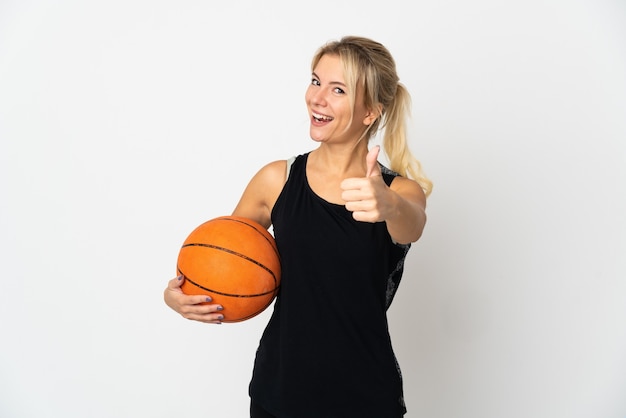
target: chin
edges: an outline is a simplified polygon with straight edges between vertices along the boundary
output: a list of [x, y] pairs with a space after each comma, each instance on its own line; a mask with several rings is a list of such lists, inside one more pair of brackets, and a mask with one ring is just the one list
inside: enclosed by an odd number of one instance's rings
[[325, 138], [314, 134], [315, 133], [310, 133], [310, 137], [313, 141], [318, 143], [325, 142]]

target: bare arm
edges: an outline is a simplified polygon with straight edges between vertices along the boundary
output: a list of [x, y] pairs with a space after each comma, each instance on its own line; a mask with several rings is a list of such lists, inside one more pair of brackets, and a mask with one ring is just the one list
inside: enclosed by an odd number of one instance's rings
[[426, 220], [425, 206], [426, 200], [424, 193], [418, 183], [410, 179], [402, 177], [396, 177], [390, 187], [385, 184], [377, 160], [378, 150], [372, 148], [367, 157], [367, 173], [365, 178], [349, 178], [343, 181], [341, 185], [343, 190], [342, 197], [346, 202], [346, 209], [353, 211], [353, 216], [356, 220], [366, 222], [386, 222], [388, 232], [394, 241], [401, 244], [405, 244], [417, 241], [421, 236]]
[[[285, 182], [286, 161], [278, 161], [269, 164], [264, 167], [251, 179], [232, 215], [246, 217], [255, 221], [267, 228], [271, 225], [271, 210]], [[185, 318], [206, 323], [220, 324], [223, 320], [222, 307], [216, 304], [211, 304], [211, 300], [205, 296], [197, 295], [187, 295], [182, 292], [181, 286], [185, 279], [181, 276], [170, 280], [167, 287], [164, 291], [164, 301], [172, 309]]]
[[212, 298], [202, 295], [187, 295], [182, 292], [181, 286], [185, 279], [182, 275], [169, 281], [164, 293], [164, 300], [167, 305], [186, 319], [215, 324], [220, 324], [224, 318], [221, 312], [223, 306], [215, 304], [210, 304]]
[[283, 187], [286, 180], [286, 161], [282, 160], [270, 163], [259, 170], [251, 180], [244, 191], [232, 215], [245, 217], [255, 221], [267, 228], [271, 225], [271, 211]]
[[385, 220], [388, 231], [395, 242], [404, 244], [417, 241], [421, 237], [426, 221], [426, 214], [425, 210], [426, 200], [424, 193], [421, 187], [413, 180], [401, 177], [396, 177], [389, 188], [389, 201], [390, 209], [386, 216]]

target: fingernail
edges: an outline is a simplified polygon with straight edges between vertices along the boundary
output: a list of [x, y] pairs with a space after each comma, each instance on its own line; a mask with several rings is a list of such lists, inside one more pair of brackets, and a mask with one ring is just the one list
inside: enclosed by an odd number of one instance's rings
[[178, 281], [179, 280], [182, 280], [183, 276], [181, 275], [177, 276]]
[[225, 316], [222, 315], [218, 316], [218, 320], [220, 320], [220, 321], [224, 319], [224, 317]]
[[205, 300], [207, 301], [205, 302], [211, 302], [212, 300], [212, 298], [208, 296], [207, 296]]
[[218, 306], [216, 309], [219, 311], [223, 310], [223, 307], [222, 306]]

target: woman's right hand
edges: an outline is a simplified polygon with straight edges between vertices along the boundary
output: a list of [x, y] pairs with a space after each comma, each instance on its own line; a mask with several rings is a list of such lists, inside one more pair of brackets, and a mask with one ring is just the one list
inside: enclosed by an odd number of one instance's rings
[[168, 282], [168, 285], [164, 292], [164, 299], [166, 304], [172, 309], [177, 312], [186, 319], [207, 323], [216, 324], [221, 324], [224, 317], [220, 312], [223, 308], [220, 304], [206, 304], [211, 301], [211, 297], [204, 295], [187, 295], [182, 292], [181, 286], [185, 280], [183, 276], [178, 276]]

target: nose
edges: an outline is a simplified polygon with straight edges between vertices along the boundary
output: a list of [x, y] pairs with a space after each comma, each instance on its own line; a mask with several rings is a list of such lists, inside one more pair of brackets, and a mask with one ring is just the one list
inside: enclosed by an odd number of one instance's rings
[[326, 105], [326, 96], [324, 91], [322, 88], [314, 86], [309, 86], [307, 93], [307, 100], [311, 105], [324, 106]]

